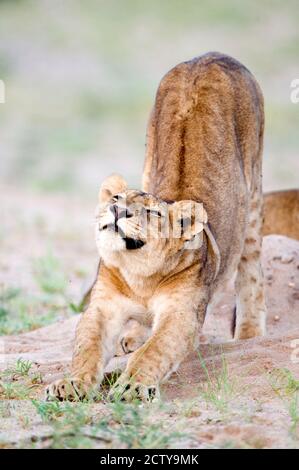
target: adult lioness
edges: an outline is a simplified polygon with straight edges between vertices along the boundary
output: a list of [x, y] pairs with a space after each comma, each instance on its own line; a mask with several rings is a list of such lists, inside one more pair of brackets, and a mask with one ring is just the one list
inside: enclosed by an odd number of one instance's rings
[[210, 53], [191, 61], [182, 63], [169, 72], [161, 81], [148, 128], [147, 149], [142, 192], [128, 189], [123, 179], [118, 176], [109, 177], [101, 187], [96, 237], [101, 260], [99, 274], [91, 295], [91, 301], [77, 328], [72, 367], [72, 379], [54, 382], [47, 389], [47, 398], [74, 399], [83, 396], [95, 384], [101, 382], [105, 365], [114, 354], [122, 326], [131, 318], [152, 326], [152, 333], [146, 342], [133, 353], [125, 371], [110, 392], [111, 397], [117, 395], [128, 401], [137, 396], [143, 400], [150, 400], [158, 394], [159, 383], [168, 377], [197, 343], [198, 333], [203, 323], [207, 308], [236, 271], [237, 315], [235, 337], [240, 340], [265, 333], [265, 307], [261, 266], [262, 184], [261, 172], [264, 122], [263, 99], [259, 86], [249, 71], [233, 58], [217, 53]]

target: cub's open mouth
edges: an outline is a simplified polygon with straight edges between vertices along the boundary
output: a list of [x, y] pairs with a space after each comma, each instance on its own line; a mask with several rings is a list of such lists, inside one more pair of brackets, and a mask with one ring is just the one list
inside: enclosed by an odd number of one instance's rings
[[125, 242], [126, 246], [126, 249], [131, 250], [139, 249], [140, 248], [145, 245], [145, 241], [144, 243], [142, 240], [138, 240], [126, 237], [122, 237], [122, 238]]
[[122, 239], [125, 243], [127, 251], [128, 250], [135, 250], [140, 248], [144, 246], [146, 244], [142, 240], [134, 239], [126, 236], [124, 232], [120, 229], [117, 224], [111, 223], [112, 224], [107, 224], [100, 228], [100, 232], [108, 229], [112, 229], [114, 232], [119, 234]]

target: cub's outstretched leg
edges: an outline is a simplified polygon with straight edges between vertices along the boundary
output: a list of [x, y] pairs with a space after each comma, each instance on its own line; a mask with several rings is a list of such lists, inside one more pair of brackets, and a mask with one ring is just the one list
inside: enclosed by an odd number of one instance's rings
[[126, 369], [111, 390], [109, 396], [111, 400], [131, 401], [137, 399], [149, 402], [159, 397], [159, 384], [167, 379], [178, 367], [187, 354], [197, 346], [199, 330], [203, 324], [208, 300], [204, 296], [204, 290], [191, 293], [187, 286], [182, 292], [180, 288], [173, 295], [168, 294], [158, 295], [153, 299], [152, 308], [155, 314], [152, 336], [147, 340], [145, 344], [135, 351], [129, 360]]
[[56, 399], [61, 400], [76, 400], [84, 398], [88, 393], [92, 392], [93, 388], [102, 382], [104, 368], [108, 361], [114, 356], [118, 338], [122, 329], [128, 318], [128, 314], [134, 311], [134, 305], [131, 306], [129, 300], [124, 301], [122, 296], [112, 288], [98, 280], [91, 295], [91, 300], [88, 308], [83, 314], [76, 331], [75, 344], [72, 362], [70, 378], [59, 380], [49, 385], [46, 390], [46, 400]]
[[264, 294], [263, 275], [261, 264], [262, 231], [262, 204], [263, 198], [260, 188], [256, 188], [251, 198], [250, 205], [248, 223], [245, 235], [244, 249], [239, 263], [236, 281], [236, 292], [237, 296], [236, 311], [235, 339], [247, 339], [252, 337], [264, 335], [265, 333], [266, 311]]

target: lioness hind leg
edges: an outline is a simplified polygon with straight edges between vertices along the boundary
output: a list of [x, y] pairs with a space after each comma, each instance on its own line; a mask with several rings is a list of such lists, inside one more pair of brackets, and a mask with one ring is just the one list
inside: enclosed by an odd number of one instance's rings
[[265, 334], [266, 311], [264, 295], [263, 272], [262, 273], [261, 260], [262, 236], [261, 232], [262, 222], [262, 197], [257, 190], [251, 200], [248, 226], [245, 235], [245, 240], [243, 252], [239, 263], [236, 281], [236, 292], [237, 296], [236, 309], [236, 319], [234, 337], [236, 339], [246, 339], [257, 336], [261, 336]]

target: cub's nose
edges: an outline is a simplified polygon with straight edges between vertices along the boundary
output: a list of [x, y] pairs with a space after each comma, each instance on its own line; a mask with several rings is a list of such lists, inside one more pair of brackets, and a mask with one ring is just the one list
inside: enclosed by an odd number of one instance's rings
[[119, 206], [113, 205], [111, 207], [110, 205], [110, 210], [113, 214], [115, 218], [115, 221], [119, 220], [121, 218], [129, 218], [133, 216], [133, 215], [128, 209], [122, 208], [117, 207]]

